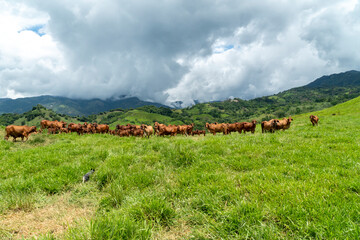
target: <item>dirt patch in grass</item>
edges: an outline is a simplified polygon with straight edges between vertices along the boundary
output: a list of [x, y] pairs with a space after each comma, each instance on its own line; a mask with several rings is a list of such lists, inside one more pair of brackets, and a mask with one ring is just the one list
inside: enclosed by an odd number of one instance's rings
[[23, 211], [17, 211], [8, 213], [0, 217], [0, 232], [4, 233], [12, 239], [17, 239], [28, 238], [42, 235], [51, 234], [55, 236], [62, 236], [68, 228], [73, 225], [76, 221], [84, 219], [90, 219], [95, 210], [95, 206], [80, 206], [69, 203], [69, 194], [60, 196], [51, 203], [43, 207], [35, 209], [29, 212]]
[[170, 240], [185, 239], [189, 239], [191, 235], [192, 232], [190, 227], [187, 225], [185, 221], [180, 220], [177, 224], [169, 229], [165, 229], [159, 232], [155, 232], [153, 238], [157, 240], [164, 239]]

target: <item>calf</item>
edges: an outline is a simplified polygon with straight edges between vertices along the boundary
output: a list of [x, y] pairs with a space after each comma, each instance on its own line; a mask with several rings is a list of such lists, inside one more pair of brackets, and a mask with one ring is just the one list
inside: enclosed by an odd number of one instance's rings
[[194, 136], [195, 135], [199, 135], [203, 134], [205, 136], [206, 135], [206, 131], [204, 130], [194, 130], [196, 131], [192, 131], [191, 135]]
[[310, 120], [313, 125], [313, 126], [318, 125], [319, 118], [315, 115], [311, 115], [310, 118]]

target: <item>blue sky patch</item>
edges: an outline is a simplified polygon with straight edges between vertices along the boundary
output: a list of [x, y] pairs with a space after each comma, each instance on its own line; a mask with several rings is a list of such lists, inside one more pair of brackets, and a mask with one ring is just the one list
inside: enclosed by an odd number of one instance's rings
[[45, 35], [44, 31], [41, 29], [43, 29], [45, 25], [35, 25], [24, 29], [18, 32], [27, 31], [31, 31], [35, 33], [41, 37], [41, 36]]
[[231, 45], [226, 45], [222, 48], [224, 48], [224, 51], [226, 51], [234, 48], [234, 45], [230, 44]]

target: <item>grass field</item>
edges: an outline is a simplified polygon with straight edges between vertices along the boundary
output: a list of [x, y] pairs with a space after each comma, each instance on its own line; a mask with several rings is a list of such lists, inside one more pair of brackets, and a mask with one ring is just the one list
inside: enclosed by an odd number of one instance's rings
[[[32, 135], [27, 142], [0, 141], [0, 239], [32, 238], [41, 239], [360, 239], [360, 233], [360, 153], [359, 149], [360, 97], [343, 104], [316, 113], [320, 118], [319, 126], [313, 127], [309, 120], [309, 114], [293, 116], [294, 120], [290, 129], [272, 134], [262, 134], [259, 124], [255, 134], [239, 134], [193, 137], [120, 138], [108, 135]], [[81, 183], [82, 176], [92, 168], [96, 168], [95, 173], [86, 184]], [[0, 128], [0, 135], [4, 136], [4, 128]]]

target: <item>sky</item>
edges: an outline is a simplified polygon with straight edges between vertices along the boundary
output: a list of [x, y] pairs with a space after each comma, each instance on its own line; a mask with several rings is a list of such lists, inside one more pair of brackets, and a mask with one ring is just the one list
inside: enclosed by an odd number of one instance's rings
[[305, 85], [322, 76], [352, 70], [360, 70], [360, 0], [265, 0], [261, 1], [199, 0], [195, 1], [183, 0], [64, 0], [60, 1], [20, 0], [0, 0], [0, 98], [13, 98], [48, 95], [82, 99], [98, 98], [102, 99], [117, 98], [121, 96], [135, 96], [141, 99], [170, 105], [177, 101], [182, 101], [184, 106], [192, 105], [195, 101], [206, 102], [234, 98], [249, 99], [274, 94], [291, 88]]

